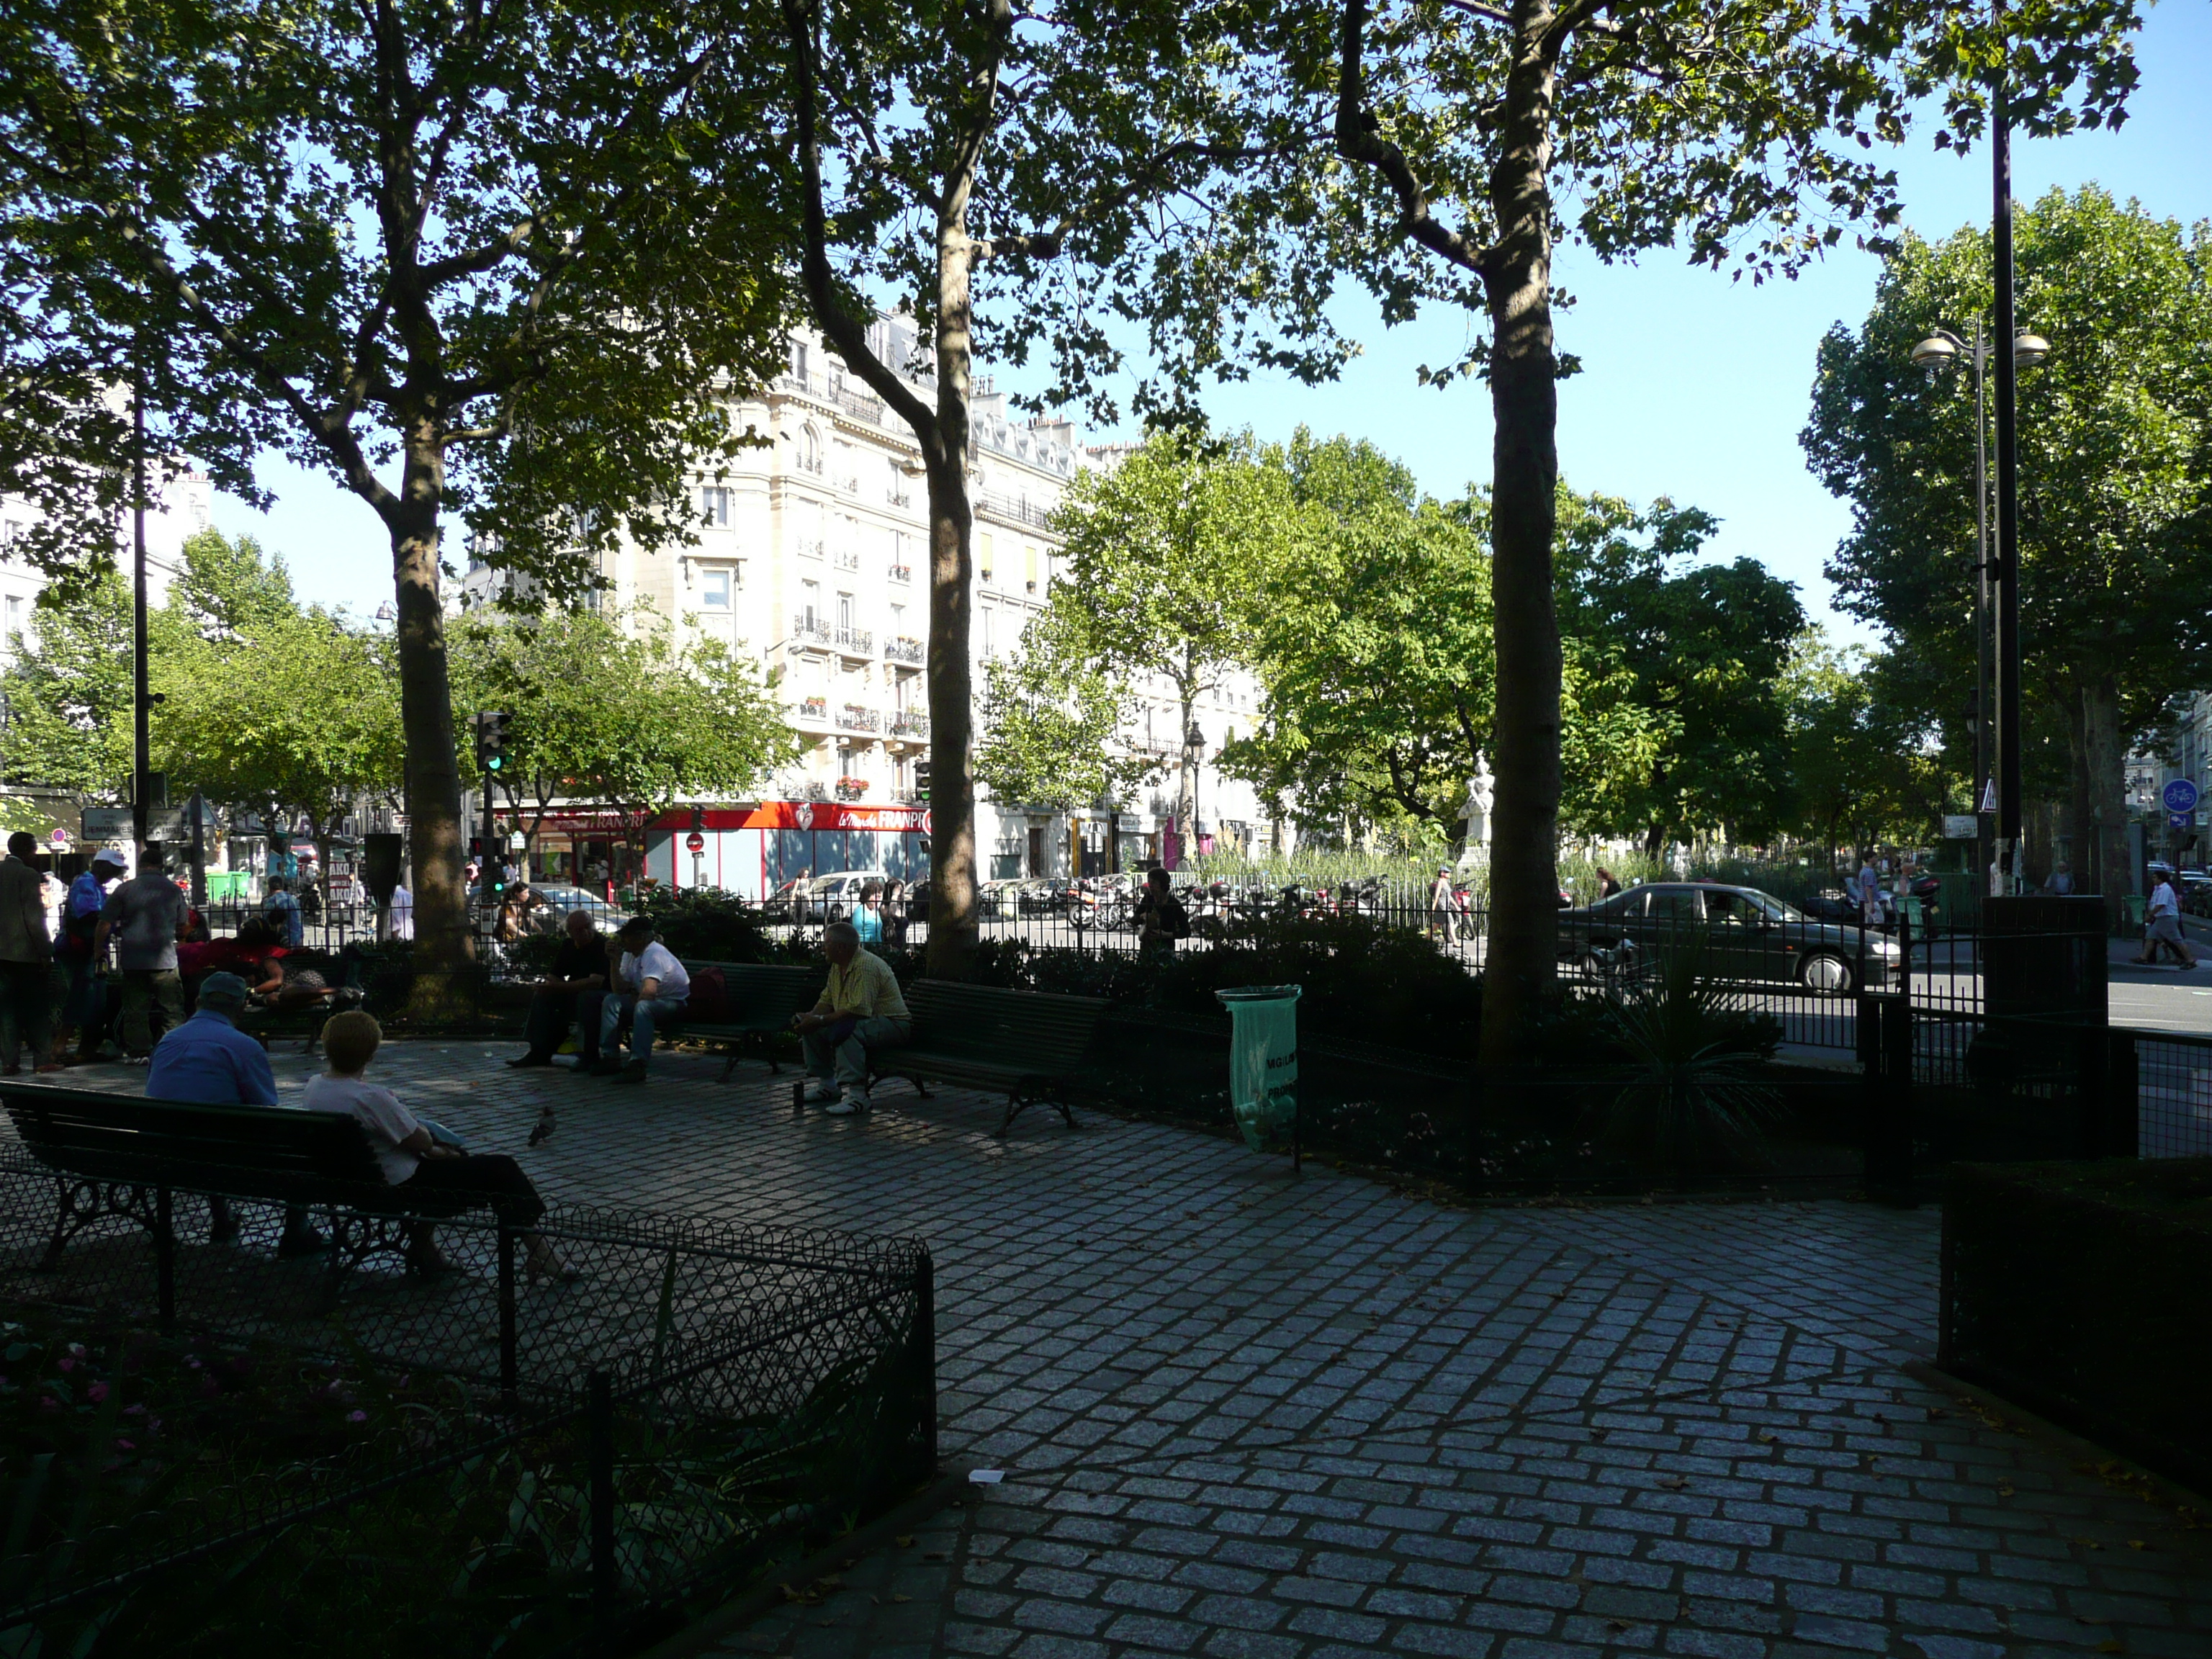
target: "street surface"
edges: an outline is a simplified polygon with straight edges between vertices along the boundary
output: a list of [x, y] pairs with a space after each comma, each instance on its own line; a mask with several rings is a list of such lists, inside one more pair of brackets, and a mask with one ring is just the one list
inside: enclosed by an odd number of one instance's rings
[[[721, 1086], [719, 1058], [664, 1054], [643, 1090], [505, 1068], [502, 1045], [406, 1041], [388, 1045], [370, 1075], [483, 1150], [514, 1154], [551, 1198], [925, 1238], [936, 1259], [943, 1448], [951, 1468], [1003, 1469], [1006, 1477], [712, 1650], [805, 1659], [1332, 1658], [1393, 1652], [1513, 1659], [1665, 1653], [1711, 1659], [1802, 1659], [1844, 1653], [1959, 1659], [2114, 1653], [2181, 1659], [2212, 1655], [2212, 1536], [2123, 1475], [1903, 1369], [1934, 1352], [1940, 1218], [1837, 1200], [1453, 1210], [1319, 1164], [1301, 1176], [1231, 1140], [1085, 1111], [1077, 1130], [1032, 1112], [1001, 1142], [993, 1101], [956, 1091], [922, 1103], [894, 1085], [866, 1119], [791, 1118], [790, 1079], [748, 1060]], [[287, 1043], [274, 1058], [288, 1097], [315, 1067]], [[70, 1080], [136, 1091], [143, 1074], [102, 1066]], [[540, 1149], [524, 1143], [548, 1102], [560, 1127]]]

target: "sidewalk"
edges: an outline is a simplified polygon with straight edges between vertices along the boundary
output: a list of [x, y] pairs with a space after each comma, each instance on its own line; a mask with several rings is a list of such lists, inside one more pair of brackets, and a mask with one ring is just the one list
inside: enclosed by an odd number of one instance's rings
[[[937, 1257], [943, 1450], [951, 1467], [1005, 1469], [1006, 1480], [713, 1648], [717, 1654], [1085, 1659], [1164, 1653], [1271, 1659], [1400, 1651], [1515, 1659], [1653, 1651], [1729, 1659], [1851, 1652], [1963, 1659], [2111, 1652], [2197, 1659], [2212, 1653], [2212, 1534], [1905, 1372], [1933, 1352], [1939, 1217], [1850, 1203], [1664, 1204], [1461, 1212], [1316, 1164], [1301, 1178], [1225, 1139], [1085, 1113], [1077, 1132], [1032, 1113], [1001, 1143], [993, 1102], [962, 1092], [921, 1103], [894, 1087], [867, 1120], [792, 1119], [789, 1082], [750, 1062], [718, 1087], [719, 1059], [668, 1056], [642, 1091], [505, 1068], [486, 1045], [394, 1042], [372, 1074], [485, 1150], [511, 1152], [560, 1197], [926, 1237]], [[523, 1140], [548, 1100], [560, 1128], [536, 1152]], [[287, 1090], [302, 1085], [311, 1063], [279, 1055]]]

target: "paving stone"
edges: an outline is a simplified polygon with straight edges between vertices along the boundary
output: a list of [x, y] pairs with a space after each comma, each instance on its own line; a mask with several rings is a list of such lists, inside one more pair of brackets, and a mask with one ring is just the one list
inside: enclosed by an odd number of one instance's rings
[[[791, 1119], [787, 1079], [688, 1050], [660, 1055], [641, 1091], [506, 1069], [496, 1045], [392, 1042], [373, 1075], [483, 1150], [514, 1154], [550, 1198], [750, 1222], [921, 1237], [934, 1255], [944, 1456], [1007, 1469], [1006, 1483], [918, 1528], [943, 1564], [889, 1550], [850, 1571], [848, 1590], [803, 1620], [776, 1611], [713, 1650], [807, 1659], [1331, 1658], [1359, 1650], [1529, 1659], [1646, 1651], [1713, 1659], [1888, 1653], [1907, 1659], [2027, 1659], [2033, 1652], [2212, 1656], [2212, 1541], [2143, 1499], [2075, 1469], [2062, 1451], [1987, 1423], [1900, 1369], [1933, 1352], [1940, 1216], [1827, 1200], [1451, 1210], [1318, 1164], [1300, 1177], [1229, 1140], [1086, 1111], [1078, 1132], [1033, 1112], [999, 1139], [995, 1102], [957, 1090], [920, 1102], [892, 1087], [866, 1117]], [[295, 1098], [313, 1062], [279, 1049], [280, 1091]], [[136, 1090], [143, 1078], [91, 1067], [70, 1081]], [[523, 1143], [549, 1100], [559, 1127], [540, 1148]]]

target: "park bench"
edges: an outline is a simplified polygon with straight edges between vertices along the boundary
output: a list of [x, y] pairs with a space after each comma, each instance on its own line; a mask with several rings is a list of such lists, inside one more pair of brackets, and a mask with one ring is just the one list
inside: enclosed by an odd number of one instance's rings
[[708, 970], [720, 970], [724, 988], [724, 1018], [714, 1021], [693, 1018], [689, 1009], [671, 1034], [727, 1047], [726, 1061], [720, 1080], [726, 1081], [743, 1051], [757, 1046], [775, 1073], [781, 1069], [775, 1050], [778, 1037], [788, 1030], [793, 1016], [813, 1006], [821, 994], [826, 971], [819, 968], [684, 959], [684, 966], [695, 982]]
[[1059, 1110], [1068, 1127], [1074, 1127], [1067, 1087], [1085, 1068], [1085, 1055], [1109, 1005], [1102, 999], [1000, 988], [945, 981], [917, 980], [903, 992], [913, 1019], [910, 1043], [871, 1053], [871, 1073], [877, 1077], [903, 1077], [926, 1098], [928, 1081], [1006, 1093], [1008, 1103], [998, 1134], [1004, 1136], [1020, 1113], [1032, 1103], [1048, 1103]]
[[[429, 1204], [386, 1183], [362, 1123], [349, 1116], [280, 1107], [187, 1103], [48, 1085], [0, 1082], [0, 1102], [24, 1147], [58, 1182], [58, 1212], [41, 1270], [55, 1270], [70, 1240], [105, 1217], [125, 1218], [148, 1231], [155, 1243], [163, 1326], [173, 1323], [175, 1242], [173, 1196], [179, 1191], [301, 1206], [326, 1212], [331, 1232], [325, 1299], [333, 1305], [346, 1273], [374, 1254], [406, 1249], [408, 1221], [449, 1218], [475, 1206], [465, 1195], [443, 1194]], [[503, 1225], [498, 1231], [503, 1376], [511, 1372], [514, 1356], [514, 1233]]]

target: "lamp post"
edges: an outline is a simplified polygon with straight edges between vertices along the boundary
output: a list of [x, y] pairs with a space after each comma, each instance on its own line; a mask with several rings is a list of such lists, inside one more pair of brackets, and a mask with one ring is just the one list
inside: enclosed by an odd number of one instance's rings
[[[1991, 618], [1996, 566], [1990, 556], [1985, 401], [1985, 374], [1993, 354], [1977, 318], [1971, 343], [1948, 328], [1940, 327], [1912, 349], [1910, 360], [1932, 379], [1963, 361], [1972, 373], [1975, 394], [1977, 572], [1974, 805], [1978, 821], [1977, 868], [1987, 868], [1991, 807], [1996, 806], [2002, 837], [2003, 783], [1998, 782], [1995, 804], [1986, 799], [1992, 780]], [[2047, 339], [2020, 331], [2014, 337], [2011, 362], [2014, 367], [2028, 367], [2045, 359], [2051, 349]], [[1996, 770], [2003, 778], [2016, 779], [2019, 762], [2017, 730], [2002, 726], [2013, 731], [2008, 747], [2001, 739]], [[2013, 719], [2016, 726], [2018, 665], [2016, 591], [2011, 654], [2006, 679], [2012, 689]], [[2018, 837], [2017, 784], [2013, 785], [2015, 807], [2010, 836]]]

